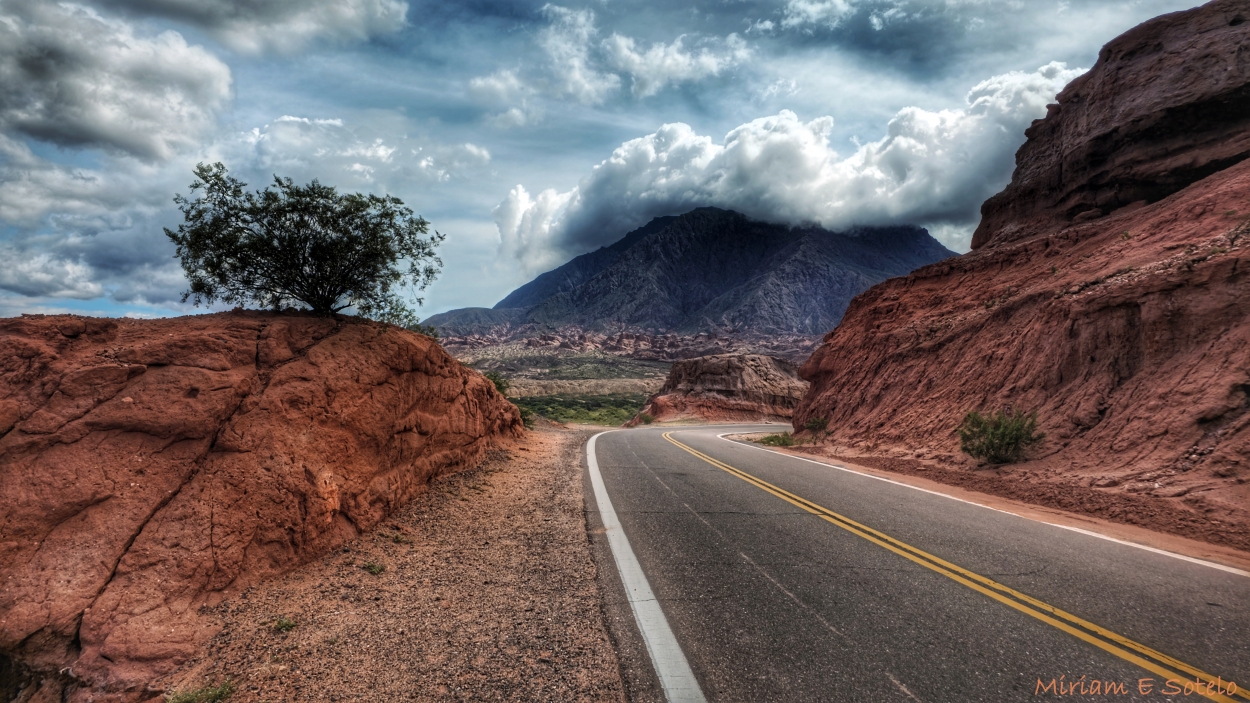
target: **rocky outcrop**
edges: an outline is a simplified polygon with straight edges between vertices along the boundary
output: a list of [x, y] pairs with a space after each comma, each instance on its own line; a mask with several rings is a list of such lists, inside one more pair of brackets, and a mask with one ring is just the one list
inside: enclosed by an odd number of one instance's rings
[[818, 336], [837, 323], [849, 300], [875, 283], [953, 255], [924, 230], [913, 226], [862, 228], [834, 233], [815, 226], [792, 227], [755, 221], [733, 211], [704, 207], [676, 217], [658, 218], [612, 245], [579, 257], [521, 287], [491, 310], [468, 308], [435, 315], [425, 320], [445, 337], [500, 336], [506, 340], [537, 338], [568, 326], [602, 334], [633, 333], [647, 334], [748, 333], [772, 336]]
[[972, 247], [1019, 240], [1071, 223], [1103, 217], [1121, 209], [1155, 202], [1250, 156], [1250, 21], [1250, 7], [1242, 0], [1217, 0], [1195, 10], [1164, 15], [1132, 29], [1104, 46], [1093, 69], [1067, 86], [1049, 108], [1048, 115], [1025, 132], [1029, 139], [1016, 155], [1017, 166], [1010, 186], [985, 202]]
[[788, 420], [807, 389], [807, 384], [798, 378], [795, 366], [783, 360], [763, 355], [731, 355], [710, 356], [675, 362], [661, 391], [649, 398], [637, 417], [629, 422], [628, 426], [637, 426], [645, 413], [655, 421], [702, 420], [711, 421], [753, 421]]
[[[1067, 102], [1031, 130], [1011, 186], [988, 204], [980, 249], [876, 286], [853, 302], [843, 320], [800, 371], [813, 385], [793, 419], [797, 428], [813, 417], [828, 418], [829, 441], [849, 453], [873, 453], [962, 463], [956, 429], [967, 410], [1012, 406], [1035, 411], [1048, 438], [1033, 460], [1015, 471], [1041, 479], [1178, 499], [1207, 520], [1247, 523], [1250, 492], [1250, 272], [1250, 161], [1219, 170], [1250, 138], [1250, 123], [1237, 132], [1223, 117], [1201, 124], [1161, 121], [1161, 116], [1207, 114], [1213, 96], [1242, 94], [1250, 83], [1250, 25], [1239, 20], [1246, 3], [1216, 1], [1198, 9], [1158, 18], [1111, 42], [1091, 72], [1065, 91]], [[1186, 162], [1195, 181], [1169, 195], [1142, 195], [1135, 185], [1155, 174], [1176, 174]], [[1098, 217], [1066, 219], [1087, 195], [1116, 192], [1134, 200], [1156, 200], [1129, 208], [1095, 198], [1087, 204], [1107, 211]], [[1108, 156], [1104, 134], [1131, 135], [1132, 153]], [[1217, 70], [1211, 70], [1214, 47], [1228, 48]], [[1125, 73], [1130, 66], [1143, 77], [1140, 82]], [[1156, 109], [1165, 94], [1173, 107]]]
[[214, 633], [197, 611], [272, 575], [280, 574], [368, 530], [422, 489], [432, 476], [472, 465], [493, 442], [520, 433], [519, 413], [482, 376], [463, 367], [429, 338], [381, 324], [298, 315], [238, 312], [151, 321], [29, 316], [0, 322], [0, 665], [19, 673], [37, 700], [100, 701], [157, 700], [144, 686], [183, 661]]

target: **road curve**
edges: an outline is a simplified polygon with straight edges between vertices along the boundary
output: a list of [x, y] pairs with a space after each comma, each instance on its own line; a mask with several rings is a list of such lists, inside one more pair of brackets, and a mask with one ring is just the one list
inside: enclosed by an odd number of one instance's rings
[[[1048, 699], [1250, 701], [1247, 689], [1232, 690], [1229, 681], [1250, 685], [1250, 577], [1087, 535], [916, 489], [720, 438], [725, 432], [776, 431], [776, 426], [714, 426], [614, 431], [599, 435], [594, 446], [595, 468], [642, 574], [708, 701], [1003, 701]], [[597, 517], [597, 505], [588, 494], [588, 510]]]

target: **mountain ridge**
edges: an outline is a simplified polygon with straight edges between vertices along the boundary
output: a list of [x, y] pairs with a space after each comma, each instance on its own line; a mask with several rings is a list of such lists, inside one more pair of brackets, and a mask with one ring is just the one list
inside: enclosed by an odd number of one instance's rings
[[571, 325], [597, 331], [745, 331], [766, 334], [822, 334], [836, 325], [851, 298], [879, 282], [954, 255], [918, 226], [859, 228], [840, 233], [813, 226], [793, 227], [756, 221], [731, 210], [703, 207], [681, 215], [656, 218], [611, 245], [580, 256], [516, 289], [493, 308], [464, 308], [432, 316], [425, 321], [446, 336], [485, 334], [513, 337], [536, 334]]

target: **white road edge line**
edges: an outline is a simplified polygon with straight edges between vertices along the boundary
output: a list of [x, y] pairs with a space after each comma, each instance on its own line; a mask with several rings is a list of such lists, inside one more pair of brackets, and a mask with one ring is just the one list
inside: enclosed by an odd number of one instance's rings
[[596, 440], [608, 431], [594, 435], [587, 443], [587, 464], [596, 501], [610, 547], [635, 618], [667, 700], [671, 703], [705, 703], [706, 699], [629, 543], [610, 500], [598, 465], [595, 452]]
[[1250, 577], [1250, 572], [1241, 569], [1148, 546], [1112, 537], [1089, 530], [1060, 524], [996, 508], [947, 494], [878, 476], [857, 471], [837, 465], [774, 451], [742, 442], [726, 439], [727, 434], [741, 434], [741, 432], [726, 432], [716, 435], [717, 438], [737, 445], [760, 450], [776, 455], [787, 457], [904, 487], [1021, 518], [1094, 537], [1119, 544], [1197, 564], [1245, 577]]

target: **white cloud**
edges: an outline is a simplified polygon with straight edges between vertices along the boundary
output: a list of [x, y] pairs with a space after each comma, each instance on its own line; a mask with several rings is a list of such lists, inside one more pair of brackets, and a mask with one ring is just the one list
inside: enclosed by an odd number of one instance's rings
[[731, 34], [715, 49], [705, 45], [696, 53], [687, 51], [683, 45], [684, 37], [680, 36], [670, 44], [656, 43], [644, 51], [636, 50], [634, 39], [614, 33], [602, 44], [609, 63], [614, 69], [632, 76], [632, 93], [638, 97], [647, 97], [657, 93], [668, 85], [697, 80], [716, 75], [748, 57], [751, 53], [745, 42], [735, 34]]
[[[885, 135], [842, 159], [828, 143], [834, 119], [821, 117], [805, 122], [788, 110], [741, 125], [717, 142], [682, 123], [666, 124], [652, 134], [624, 143], [569, 191], [544, 190], [535, 197], [519, 185], [494, 211], [504, 255], [514, 257], [530, 270], [538, 270], [611, 241], [656, 215], [677, 213], [707, 204], [734, 209], [756, 218], [776, 222], [818, 222], [829, 228], [900, 223], [959, 225], [961, 234], [976, 221], [981, 203], [1010, 180], [1014, 152], [1024, 140], [1023, 131], [1065, 85], [1082, 72], [1054, 62], [1032, 73], [1014, 72], [996, 76], [972, 87], [964, 109], [932, 111], [911, 107], [900, 110], [888, 124]], [[967, 241], [950, 243], [966, 249]]]
[[542, 9], [552, 23], [539, 34], [539, 43], [549, 56], [555, 77], [554, 92], [560, 95], [568, 96], [583, 104], [592, 105], [602, 104], [609, 94], [619, 89], [620, 77], [612, 73], [602, 72], [592, 65], [591, 55], [592, 41], [599, 33], [594, 24], [594, 13], [589, 10], [573, 10], [549, 4]]
[[392, 33], [405, 26], [408, 4], [399, 0], [267, 0], [263, 3], [252, 0], [96, 0], [99, 4], [184, 21], [209, 31], [227, 46], [244, 53], [258, 53], [269, 50], [287, 52], [300, 50], [315, 39], [324, 38], [333, 41], [362, 41], [374, 36]]
[[189, 46], [181, 35], [170, 30], [154, 36], [140, 36], [126, 23], [104, 18], [89, 9], [73, 5], [14, 0], [0, 8], [0, 130], [18, 133], [66, 147], [101, 147], [149, 159], [165, 159], [196, 144], [199, 137], [215, 125], [216, 115], [231, 96], [230, 68], [199, 46]]
[[856, 10], [849, 0], [787, 0], [781, 23], [781, 27], [789, 29], [811, 24], [835, 27], [844, 19]]
[[494, 113], [488, 118], [491, 123], [498, 127], [506, 128], [523, 126], [537, 122], [542, 117], [542, 111], [534, 103], [535, 89], [520, 79], [513, 70], [501, 70], [491, 75], [472, 78], [469, 82], [468, 95], [479, 103], [502, 111]]

